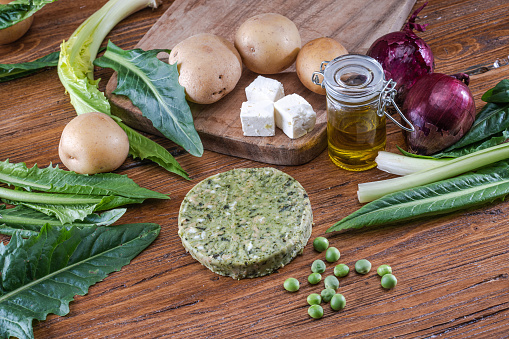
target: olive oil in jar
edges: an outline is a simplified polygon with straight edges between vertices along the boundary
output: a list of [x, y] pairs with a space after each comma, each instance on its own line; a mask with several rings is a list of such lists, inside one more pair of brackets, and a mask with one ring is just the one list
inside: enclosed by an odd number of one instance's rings
[[[382, 67], [376, 60], [368, 56], [362, 55], [349, 54], [340, 56], [329, 62], [324, 61], [319, 72], [313, 73], [313, 82], [326, 88], [327, 112], [327, 127], [328, 149], [329, 156], [333, 163], [341, 168], [352, 171], [363, 171], [376, 166], [375, 159], [379, 151], [384, 150], [386, 143], [386, 130], [385, 109], [382, 100], [386, 84]], [[320, 74], [324, 77], [322, 83], [318, 82]]]
[[354, 171], [361, 171], [376, 167], [375, 159], [379, 151], [385, 150], [386, 142], [386, 127], [385, 116], [378, 116], [372, 107], [365, 107], [360, 109], [348, 112], [332, 109], [328, 109], [327, 139], [328, 137], [328, 154], [333, 163], [344, 169]]

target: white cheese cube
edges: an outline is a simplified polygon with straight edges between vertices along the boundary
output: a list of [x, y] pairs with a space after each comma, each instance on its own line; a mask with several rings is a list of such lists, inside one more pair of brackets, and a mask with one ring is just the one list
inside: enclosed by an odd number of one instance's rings
[[248, 101], [257, 101], [268, 100], [274, 102], [284, 97], [284, 89], [282, 83], [274, 79], [268, 78], [262, 76], [258, 76], [250, 85], [245, 88], [246, 96]]
[[286, 96], [274, 103], [275, 113], [275, 118], [276, 126], [282, 130], [290, 138], [295, 139], [303, 136], [309, 132], [314, 128], [316, 121], [316, 114], [311, 106], [304, 98], [297, 94], [291, 94]]
[[274, 102], [265, 100], [264, 101], [255, 101], [257, 102], [248, 101], [242, 103], [240, 115], [244, 136], [275, 136]]

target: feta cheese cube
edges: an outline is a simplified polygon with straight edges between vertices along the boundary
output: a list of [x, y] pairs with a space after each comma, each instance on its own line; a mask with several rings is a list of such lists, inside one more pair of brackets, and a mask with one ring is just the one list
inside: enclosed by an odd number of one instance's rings
[[274, 102], [284, 97], [284, 89], [282, 83], [274, 79], [264, 77], [260, 75], [248, 86], [245, 89], [246, 96], [248, 101], [257, 101], [268, 100]]
[[278, 128], [282, 129], [285, 134], [292, 139], [295, 139], [303, 136], [309, 132], [314, 128], [316, 121], [316, 114], [311, 106], [304, 98], [297, 94], [290, 94], [277, 101], [274, 103], [275, 113], [275, 121]]
[[274, 102], [266, 100], [264, 101], [255, 101], [257, 102], [248, 101], [242, 103], [240, 115], [244, 136], [275, 136]]

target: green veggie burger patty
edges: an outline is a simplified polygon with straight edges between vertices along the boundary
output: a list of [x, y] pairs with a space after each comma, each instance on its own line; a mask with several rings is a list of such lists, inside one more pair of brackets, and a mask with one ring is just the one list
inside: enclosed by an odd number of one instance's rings
[[290, 176], [274, 168], [256, 168], [236, 169], [214, 175], [200, 182], [189, 191], [181, 204], [178, 221], [179, 229], [178, 233], [186, 250], [197, 260], [215, 273], [236, 279], [257, 277], [266, 275], [289, 263], [296, 255], [301, 254], [311, 234], [312, 222], [312, 211], [308, 195], [300, 183]]

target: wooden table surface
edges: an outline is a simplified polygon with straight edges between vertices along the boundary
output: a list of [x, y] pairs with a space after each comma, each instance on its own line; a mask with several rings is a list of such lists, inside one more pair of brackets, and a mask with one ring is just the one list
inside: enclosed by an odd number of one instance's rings
[[[509, 336], [509, 202], [497, 202], [485, 207], [414, 222], [326, 235], [331, 244], [341, 250], [341, 261], [352, 267], [356, 260], [366, 258], [376, 267], [381, 264], [390, 264], [399, 282], [393, 290], [383, 290], [375, 271], [363, 277], [353, 272], [340, 281], [340, 291], [347, 298], [347, 308], [336, 313], [326, 304], [323, 319], [314, 321], [307, 314], [306, 296], [321, 289], [306, 282], [312, 261], [324, 258], [308, 243], [303, 254], [271, 276], [238, 281], [212, 273], [186, 253], [177, 234], [177, 217], [181, 201], [194, 184], [211, 175], [238, 167], [259, 167], [265, 164], [206, 151], [201, 159], [191, 156], [164, 138], [152, 137], [168, 148], [193, 179], [189, 182], [168, 172], [149, 162], [128, 160], [116, 173], [126, 174], [141, 186], [171, 195], [169, 201], [148, 201], [141, 205], [131, 206], [119, 222], [152, 222], [161, 224], [160, 236], [127, 266], [91, 287], [86, 296], [77, 296], [70, 306], [70, 313], [63, 317], [51, 315], [44, 322], [34, 322], [35, 338], [103, 338], [300, 337], [314, 335], [322, 337], [462, 337], [500, 338]], [[418, 19], [418, 23], [429, 23], [427, 31], [419, 34], [429, 43], [435, 55], [437, 72], [448, 73], [467, 72], [472, 75], [470, 87], [475, 97], [478, 111], [482, 106], [481, 95], [501, 80], [509, 77], [509, 68], [503, 60], [509, 55], [509, 0], [431, 0]], [[64, 125], [76, 115], [53, 68], [30, 77], [0, 84], [0, 159], [46, 167], [50, 163], [62, 165], [58, 155], [59, 138]], [[274, 166], [296, 178], [308, 192], [314, 213], [314, 226], [311, 238], [324, 235], [327, 228], [361, 206], [355, 197], [358, 183], [391, 177], [376, 169], [360, 173], [347, 172], [335, 167], [324, 152], [313, 160], [301, 166]], [[0, 63], [30, 61], [57, 50], [61, 41], [68, 38], [78, 25], [104, 4], [104, 0], [58, 0], [37, 13], [32, 28], [22, 40], [0, 48]], [[138, 12], [119, 24], [107, 37], [124, 49], [133, 47], [172, 3], [167, 1], [158, 9]], [[403, 145], [402, 133], [391, 122], [388, 127], [388, 150], [395, 151], [397, 145]], [[287, 277], [296, 277], [302, 282], [300, 291], [291, 295], [281, 286]], [[98, 69], [95, 76], [103, 79], [99, 89], [104, 89], [111, 70]], [[495, 59], [501, 59], [501, 68], [492, 68]], [[418, 0], [415, 9], [425, 2]]]

